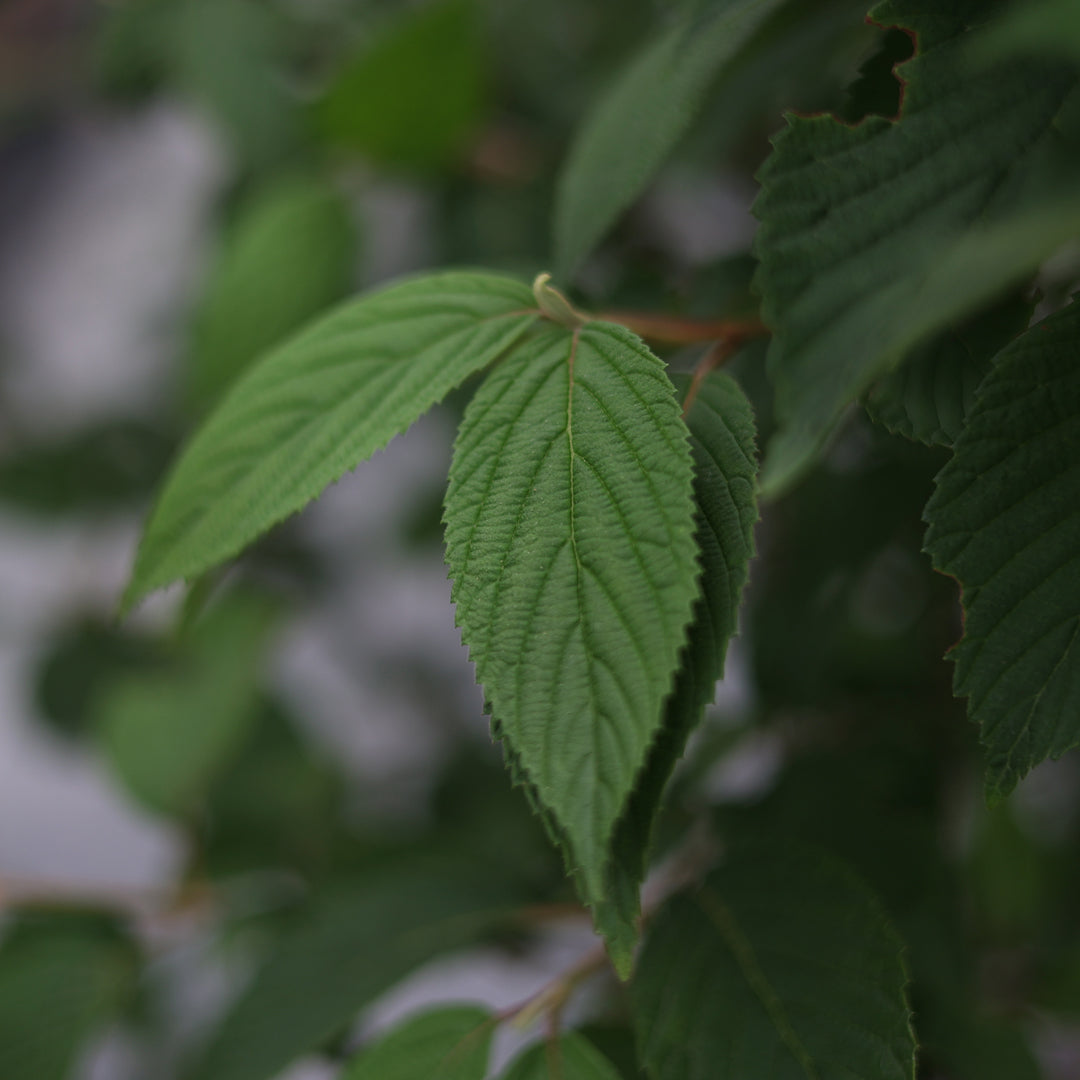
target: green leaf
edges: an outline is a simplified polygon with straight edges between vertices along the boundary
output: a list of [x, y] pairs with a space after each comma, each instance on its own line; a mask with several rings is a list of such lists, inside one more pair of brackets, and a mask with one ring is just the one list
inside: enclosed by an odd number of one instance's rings
[[268, 1080], [299, 1056], [316, 1048], [344, 1029], [364, 1006], [422, 964], [444, 952], [473, 944], [505, 919], [519, 898], [501, 883], [484, 879], [467, 866], [420, 865], [394, 867], [351, 887], [342, 887], [315, 900], [305, 919], [276, 948], [222, 1023], [192, 1075], [192, 1080]]
[[915, 1043], [904, 993], [905, 977], [900, 941], [871, 892], [841, 864], [819, 852], [778, 842], [737, 851], [696, 890], [672, 899], [660, 913], [646, 941], [634, 985], [641, 1057], [655, 1080], [740, 1080], [766, 1076], [780, 1080], [914, 1080]]
[[513, 1061], [500, 1080], [620, 1080], [618, 1073], [612, 1064], [585, 1038], [572, 1032], [554, 1042], [535, 1044]]
[[640, 53], [595, 105], [580, 128], [560, 176], [554, 226], [557, 275], [564, 282], [622, 213], [636, 200], [690, 126], [714, 77], [741, 52], [765, 21], [786, 0], [714, 0], [705, 11], [680, 20]]
[[187, 447], [167, 481], [143, 537], [124, 602], [125, 609], [152, 590], [182, 578], [192, 578], [237, 554], [245, 545], [316, 497], [324, 488], [386, 444], [467, 377], [493, 361], [521, 337], [537, 317], [531, 292], [515, 280], [487, 274], [445, 272], [402, 282], [347, 303], [276, 349], [239, 380]]
[[1077, 486], [1080, 475], [1080, 370], [1075, 362], [1080, 335], [1080, 304], [1074, 303], [1030, 329], [1000, 354], [977, 394], [975, 407], [954, 448], [954, 457], [940, 473], [924, 515], [929, 525], [925, 544], [936, 568], [957, 578], [963, 591], [964, 637], [954, 650], [956, 694], [969, 697], [969, 716], [980, 725], [980, 738], [987, 751], [987, 794], [992, 800], [1005, 796], [1034, 764], [1080, 744], [1080, 548], [1077, 544]]
[[1034, 305], [1022, 295], [1009, 298], [978, 314], [963, 324], [953, 327], [913, 351], [896, 370], [886, 375], [873, 386], [865, 401], [869, 416], [895, 434], [930, 445], [951, 446], [961, 429], [973, 402], [976, 388], [990, 368], [992, 357], [1011, 340], [1027, 328]]
[[693, 537], [692, 464], [685, 426], [663, 365], [633, 334], [599, 321], [576, 330], [548, 325], [490, 374], [466, 410], [455, 448], [446, 503], [446, 543], [458, 620], [499, 731], [566, 838], [569, 865], [579, 871], [590, 899], [602, 898], [611, 835], [659, 728], [696, 590], [697, 569]]
[[194, 318], [194, 338], [188, 363], [189, 395], [197, 409], [205, 409], [257, 357], [346, 293], [352, 277], [354, 244], [347, 208], [334, 190], [321, 181], [308, 178], [292, 178], [272, 184], [244, 202], [228, 232], [200, 308]]
[[495, 1023], [491, 1014], [484, 1009], [470, 1006], [452, 1006], [427, 1011], [405, 1021], [355, 1058], [342, 1074], [341, 1080], [484, 1080]]
[[131, 947], [112, 927], [96, 917], [51, 914], [17, 916], [0, 943], [0, 1075], [6, 1080], [68, 1080], [78, 1056], [88, 1041], [119, 1010], [134, 980], [135, 966]]
[[485, 57], [480, 37], [476, 4], [471, 0], [438, 0], [407, 13], [386, 28], [385, 32], [344, 66], [332, 82], [318, 108], [322, 130], [329, 140], [362, 152], [380, 163], [425, 171], [442, 169], [462, 152], [465, 142], [481, 120], [485, 99]]
[[812, 462], [845, 408], [925, 338], [970, 313], [1005, 288], [1022, 280], [1077, 230], [1080, 220], [1074, 194], [1055, 205], [1054, 193], [1074, 190], [1078, 176], [1074, 155], [1080, 140], [1080, 95], [1075, 68], [1059, 63], [1008, 64], [972, 75], [963, 60], [968, 38], [961, 0], [929, 8], [912, 0], [891, 0], [873, 10], [875, 21], [902, 26], [918, 34], [919, 53], [900, 69], [907, 88], [900, 120], [871, 117], [851, 128], [827, 116], [790, 118], [760, 174], [763, 190], [754, 208], [762, 223], [756, 240], [763, 317], [775, 332], [768, 363], [776, 386], [779, 431], [766, 456], [763, 489], [776, 494]]
[[237, 751], [249, 729], [257, 707], [257, 669], [272, 615], [269, 605], [252, 597], [237, 597], [218, 605], [196, 628], [191, 645], [175, 669], [123, 675], [103, 691], [95, 711], [102, 742], [112, 768], [128, 791], [150, 808], [169, 815], [188, 812]]
[[[667, 702], [663, 725], [614, 835], [604, 899], [595, 905], [594, 916], [620, 974], [628, 975], [638, 934], [639, 886], [645, 874], [654, 823], [669, 778], [707, 704], [713, 702], [716, 681], [722, 676], [727, 644], [735, 632], [741, 598], [754, 548], [753, 529], [757, 520], [755, 428], [750, 404], [736, 382], [728, 374], [714, 373], [701, 386], [686, 417], [695, 465], [696, 536], [702, 569], [700, 589], [672, 693]], [[690, 380], [681, 376], [675, 383], [684, 401]]]
[[1080, 60], [1080, 9], [1074, 0], [1015, 0], [998, 21], [991, 25], [982, 39], [975, 43], [974, 56], [990, 59], [1012, 54], [1048, 54], [1058, 56], [1069, 56], [1075, 60]]

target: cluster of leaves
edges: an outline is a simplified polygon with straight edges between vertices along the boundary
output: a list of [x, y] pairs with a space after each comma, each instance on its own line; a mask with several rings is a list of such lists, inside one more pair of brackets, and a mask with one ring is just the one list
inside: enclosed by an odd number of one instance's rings
[[[602, 299], [671, 296], [632, 277], [647, 261], [623, 218], [704, 111], [773, 77], [812, 25], [860, 25], [856, 5], [703, 0], [682, 5], [596, 99], [554, 182], [553, 279], [489, 271], [440, 271], [390, 284], [305, 321], [345, 290], [350, 250], [341, 200], [324, 181], [279, 177], [239, 212], [193, 336], [190, 404], [207, 415], [168, 474], [147, 524], [124, 607], [181, 578], [199, 584], [466, 383], [474, 387], [458, 426], [442, 518], [456, 614], [508, 769], [559, 855], [626, 988], [611, 1031], [558, 1032], [508, 1065], [503, 1080], [701, 1079], [775, 1076], [913, 1078], [921, 1061], [956, 1079], [1038, 1076], [1012, 1001], [988, 1000], [974, 978], [978, 949], [1038, 937], [1027, 1005], [1067, 1011], [1080, 927], [1069, 917], [1071, 834], [1052, 852], [1025, 838], [1006, 797], [1033, 766], [1080, 744], [1080, 561], [1076, 499], [1080, 466], [1080, 314], [1067, 297], [1069, 267], [1035, 277], [1080, 231], [1080, 64], [1073, 7], [1047, 1], [1036, 14], [987, 0], [885, 0], [871, 11], [877, 48], [831, 112], [788, 116], [759, 170], [752, 287], [737, 259], [698, 275], [708, 321], [692, 318], [693, 295], [662, 317], [591, 315], [564, 295], [580, 281], [585, 309], [605, 288], [589, 282], [599, 244], [627, 276]], [[326, 777], [324, 798], [294, 803], [322, 844], [302, 857], [315, 895], [270, 932], [274, 945], [193, 1066], [196, 1080], [267, 1080], [305, 1052], [336, 1051], [356, 1013], [429, 957], [479, 940], [521, 935], [521, 905], [559, 895], [558, 877], [518, 802], [494, 851], [477, 852], [481, 824], [515, 799], [509, 783], [420, 843], [391, 849], [342, 834]], [[218, 842], [258, 798], [235, 794], [290, 756], [270, 733], [289, 727], [260, 694], [254, 670], [274, 608], [237, 590], [196, 619], [180, 656], [102, 658], [124, 670], [94, 697], [103, 744], [127, 787], [146, 804], [194, 824], [213, 872], [302, 861], [294, 850]], [[330, 64], [313, 28], [306, 63], [333, 67], [311, 115], [294, 105], [275, 154], [313, 137], [420, 176], [452, 168], [486, 106], [478, 8], [439, 0], [404, 18], [357, 56]], [[263, 31], [244, 29], [245, 95], [232, 96], [175, 44], [177, 19], [251, 17], [253, 5], [157, 2], [119, 14], [105, 38], [111, 86], [167, 76], [220, 104], [219, 115], [243, 128], [246, 169], [274, 156], [251, 118]], [[791, 743], [780, 779], [753, 805], [709, 801], [700, 778], [728, 747], [706, 732], [687, 769], [671, 779], [714, 694], [743, 606], [762, 724]], [[574, 972], [537, 1003], [503, 1014], [457, 1005], [417, 1015], [347, 1059], [342, 1078], [484, 1080], [497, 1024], [543, 1007], [557, 1018]], [[972, 757], [939, 653], [956, 638], [954, 591], [920, 556], [962, 586], [963, 638], [951, 654], [955, 692], [979, 730], [988, 803], [960, 868], [941, 839], [951, 791]], [[642, 913], [640, 885], [662, 851], [691, 864], [692, 884]], [[535, 95], [524, 61], [513, 90], [536, 125], [564, 123], [558, 93]], [[60, 959], [103, 983], [116, 952], [81, 941]], [[27, 1045], [6, 1065], [2, 1075], [64, 1075]], [[108, 995], [90, 977], [70, 1046]], [[1017, 895], [1007, 866], [1017, 851], [1030, 865], [1030, 894]], [[762, 572], [744, 603], [761, 501]], [[0, 976], [0, 1025], [19, 1015]], [[724, 842], [700, 855], [692, 839], [703, 830]], [[10, 933], [0, 959], [34, 947]], [[713, 342], [703, 356], [670, 345]], [[284, 802], [272, 827], [296, 820]]]

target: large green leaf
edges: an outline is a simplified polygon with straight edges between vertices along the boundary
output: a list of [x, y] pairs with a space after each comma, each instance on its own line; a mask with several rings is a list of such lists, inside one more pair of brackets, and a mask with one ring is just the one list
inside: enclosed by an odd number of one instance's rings
[[537, 316], [531, 291], [512, 279], [486, 274], [446, 272], [399, 283], [341, 306], [260, 361], [238, 382], [186, 448], [168, 480], [148, 524], [124, 601], [127, 608], [148, 592], [176, 580], [193, 577], [238, 553], [248, 542], [316, 497], [323, 489], [387, 443], [468, 376], [490, 363], [522, 336]]
[[572, 1033], [555, 1041], [535, 1044], [513, 1061], [500, 1080], [620, 1080], [617, 1070], [589, 1041], [580, 1035]]
[[484, 1080], [495, 1022], [489, 1011], [473, 1006], [450, 1006], [431, 1010], [410, 1018], [360, 1053], [342, 1074], [341, 1080]]
[[976, 388], [990, 368], [992, 357], [1012, 339], [1026, 329], [1033, 310], [1033, 303], [1022, 295], [1006, 299], [979, 313], [961, 325], [952, 327], [912, 352], [895, 371], [890, 372], [874, 385], [864, 401], [870, 416], [892, 432], [929, 445], [951, 445], [959, 433], [973, 402]]
[[256, 358], [347, 293], [353, 269], [354, 243], [347, 208], [334, 190], [325, 183], [310, 178], [290, 178], [263, 189], [244, 202], [228, 232], [200, 308], [195, 316], [192, 348], [188, 362], [189, 394], [197, 408], [206, 408]]
[[842, 865], [823, 853], [778, 842], [737, 851], [698, 888], [667, 903], [647, 938], [634, 985], [642, 1061], [656, 1080], [741, 1080], [768, 1076], [772, 1080], [914, 1080], [915, 1043], [904, 993], [906, 979], [899, 940], [873, 895]]
[[1045, 214], [1051, 192], [1075, 190], [1080, 139], [1080, 95], [1075, 67], [1062, 63], [1009, 63], [975, 73], [965, 62], [969, 26], [987, 5], [955, 0], [929, 8], [913, 0], [889, 0], [872, 12], [878, 23], [899, 25], [918, 34], [918, 54], [901, 68], [906, 88], [900, 120], [871, 117], [851, 128], [828, 116], [789, 119], [760, 175], [763, 189], [754, 209], [762, 222], [757, 241], [763, 316], [775, 332], [768, 363], [776, 385], [780, 430], [766, 458], [763, 488], [774, 493], [799, 475], [826, 439], [843, 409], [922, 340], [977, 308], [1005, 287], [1026, 277], [1080, 225], [1075, 199]]
[[359, 150], [378, 162], [425, 171], [444, 167], [458, 154], [481, 118], [484, 104], [485, 61], [475, 0], [437, 0], [404, 13], [341, 68], [318, 106], [322, 129], [331, 141]]
[[501, 735], [567, 839], [569, 864], [580, 873], [590, 899], [601, 898], [611, 835], [658, 730], [696, 592], [697, 567], [693, 537], [692, 463], [685, 424], [663, 365], [632, 333], [598, 321], [574, 330], [555, 325], [541, 330], [490, 375], [467, 408], [455, 448], [446, 503], [446, 542], [458, 620]]
[[[754, 548], [753, 528], [757, 519], [755, 429], [750, 404], [736, 382], [727, 374], [715, 373], [703, 383], [685, 418], [690, 430], [695, 469], [694, 494], [697, 506], [696, 533], [702, 571], [700, 589], [672, 693], [667, 702], [663, 726], [650, 751], [647, 763], [614, 834], [611, 861], [607, 869], [605, 898], [596, 904], [594, 915], [620, 973], [628, 974], [637, 937], [638, 891], [646, 870], [653, 825], [668, 779], [705, 707], [714, 699], [716, 681], [722, 676], [727, 644], [735, 632], [740, 602]], [[685, 377], [675, 380], [681, 397], [685, 398], [690, 380]]]
[[166, 814], [188, 813], [237, 752], [256, 714], [258, 663], [273, 614], [265, 602], [244, 596], [231, 598], [214, 609], [196, 626], [191, 641], [174, 666], [158, 671], [124, 673], [102, 692], [95, 711], [100, 736], [111, 766], [127, 789], [146, 806]]
[[620, 75], [581, 125], [560, 177], [554, 227], [557, 274], [564, 281], [621, 214], [635, 201], [691, 124], [713, 78], [734, 59], [767, 19], [786, 0], [712, 0], [705, 10], [685, 16], [647, 46]]
[[299, 1056], [316, 1048], [346, 1028], [362, 1008], [417, 967], [441, 953], [473, 943], [507, 918], [520, 898], [503, 884], [476, 874], [466, 864], [454, 867], [435, 864], [391, 868], [349, 888], [342, 887], [314, 902], [304, 922], [279, 944], [224, 1020], [192, 1075], [192, 1080], [269, 1080]]
[[1016, 53], [1043, 53], [1080, 59], [1080, 8], [1074, 0], [1014, 0], [1003, 17], [976, 45], [977, 55], [991, 57]]
[[80, 1050], [112, 1017], [130, 991], [135, 975], [134, 955], [129, 944], [105, 920], [86, 915], [18, 915], [0, 943], [0, 1075], [6, 1080], [68, 1080]]
[[1076, 496], [1080, 479], [1080, 372], [1076, 360], [1080, 337], [1080, 304], [1075, 303], [1035, 326], [1001, 353], [978, 391], [974, 411], [954, 447], [954, 457], [941, 472], [924, 516], [930, 525], [925, 542], [936, 568], [957, 578], [963, 590], [964, 637], [954, 651], [956, 694], [969, 696], [969, 716], [981, 726], [980, 738], [987, 751], [987, 791], [991, 798], [1002, 797], [1035, 764], [1048, 756], [1056, 757], [1080, 743], [1080, 513]]

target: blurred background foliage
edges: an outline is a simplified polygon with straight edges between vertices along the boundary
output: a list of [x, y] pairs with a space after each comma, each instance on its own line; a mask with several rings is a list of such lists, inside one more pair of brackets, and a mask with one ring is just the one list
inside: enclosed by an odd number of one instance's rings
[[[480, 700], [454, 630], [441, 563], [440, 503], [451, 430], [468, 390], [189, 600], [166, 595], [124, 625], [112, 618], [142, 513], [178, 442], [252, 360], [328, 306], [391, 275], [432, 265], [478, 265], [531, 275], [550, 265], [550, 213], [557, 170], [584, 111], [617, 70], [691, 0], [8, 0], [0, 4], [0, 732], [0, 800], [0, 1076], [5, 1080], [333, 1077], [371, 1031], [420, 1002], [460, 997], [503, 1008], [549, 979], [567, 943], [589, 941], [557, 859], [487, 739]], [[660, 832], [661, 855], [691, 830], [784, 832], [837, 851], [877, 888], [907, 941], [923, 1077], [981, 1080], [1080, 1077], [1080, 788], [1075, 757], [1039, 768], [1007, 803], [989, 811], [981, 801], [979, 751], [942, 655], [960, 632], [955, 588], [921, 554], [921, 511], [947, 450], [909, 444], [859, 415], [800, 489], [765, 508], [743, 626], [721, 693], [674, 784]], [[585, 306], [718, 318], [750, 315], [753, 176], [786, 109], [893, 114], [900, 96], [892, 65], [910, 52], [908, 37], [864, 24], [865, 2], [808, 0], [787, 5], [716, 87], [677, 156], [584, 268], [578, 299]], [[18, 802], [56, 762], [94, 778], [96, 798], [152, 836], [152, 854], [121, 859], [127, 833], [78, 822], [89, 803]], [[638, 1076], [625, 996], [601, 978], [582, 1017], [584, 1034], [627, 1078]], [[754, 401], [763, 443], [771, 417], [762, 343], [750, 343], [731, 367]], [[468, 959], [455, 984], [430, 971], [395, 1014], [369, 1009], [417, 968], [449, 952]], [[137, 323], [120, 351], [105, 327]], [[667, 358], [684, 370], [698, 358], [687, 349]]]

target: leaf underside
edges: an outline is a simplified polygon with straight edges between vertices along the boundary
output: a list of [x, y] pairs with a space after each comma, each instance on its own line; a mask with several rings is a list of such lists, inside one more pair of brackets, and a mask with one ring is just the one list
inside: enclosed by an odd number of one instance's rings
[[402, 282], [345, 304], [271, 353], [241, 378], [188, 445], [168, 479], [145, 531], [124, 603], [126, 609], [150, 591], [180, 579], [193, 577], [232, 557], [255, 538], [314, 499], [322, 490], [390, 441], [471, 374], [495, 360], [526, 332], [537, 316], [531, 291], [515, 280], [488, 274], [448, 272]]
[[[714, 373], [704, 381], [685, 419], [690, 431], [695, 470], [696, 536], [701, 567], [700, 588], [672, 692], [666, 704], [663, 725], [651, 749], [646, 764], [613, 837], [611, 861], [606, 870], [605, 898], [594, 905], [594, 917], [620, 974], [628, 975], [638, 934], [639, 888], [645, 875], [655, 818], [660, 808], [666, 784], [704, 710], [714, 697], [716, 681], [722, 676], [727, 645], [736, 630], [740, 602], [754, 548], [753, 529], [757, 519], [755, 427], [751, 407], [735, 380], [723, 373]], [[685, 399], [690, 380], [686, 376], [674, 379], [680, 399]]]
[[965, 615], [964, 637], [951, 654], [956, 663], [955, 692], [969, 698], [969, 712], [987, 752], [987, 793], [992, 800], [1005, 796], [1035, 763], [1080, 745], [1080, 504], [1076, 498], [1080, 487], [1080, 305], [1076, 302], [1035, 326], [1003, 351], [978, 391], [973, 412], [955, 444], [953, 457], [939, 475], [925, 514], [929, 527], [925, 543], [936, 568], [959, 579]]
[[825, 854], [775, 841], [759, 848], [738, 850], [696, 890], [673, 899], [660, 913], [647, 938], [633, 987], [642, 1060], [655, 1080], [741, 1080], [766, 1076], [773, 1080], [914, 1080], [915, 1046], [904, 989], [906, 979], [899, 940], [872, 894], [844, 867]]
[[557, 276], [564, 281], [624, 211], [635, 201], [691, 124], [711, 82], [741, 51], [766, 20], [786, 0], [727, 0], [711, 4], [707, 12], [679, 21], [637, 56], [598, 102], [580, 128], [560, 178], [554, 224]]
[[618, 326], [596, 322], [575, 331], [550, 325], [538, 331], [490, 374], [468, 407], [456, 442], [446, 501], [446, 542], [457, 620], [486, 692], [496, 729], [566, 840], [568, 860], [592, 898], [601, 897], [611, 835], [658, 729], [694, 600], [698, 570], [693, 537], [692, 462], [685, 426], [663, 365], [636, 337]]
[[[763, 488], [773, 494], [794, 480], [810, 464], [844, 409], [924, 339], [967, 314], [1031, 272], [1080, 226], [1075, 190], [1080, 139], [1080, 95], [1076, 67], [1063, 62], [1008, 63], [974, 72], [967, 60], [969, 27], [986, 6], [957, 0], [929, 7], [914, 0], [888, 0], [871, 13], [877, 23], [910, 29], [917, 38], [917, 55], [898, 69], [906, 85], [900, 120], [871, 117], [851, 128], [828, 116], [789, 118], [760, 174], [762, 192], [754, 207], [761, 224], [756, 241], [763, 316], [774, 332], [769, 358], [781, 428], [766, 457]], [[1060, 195], [1069, 213], [1041, 214]]]

